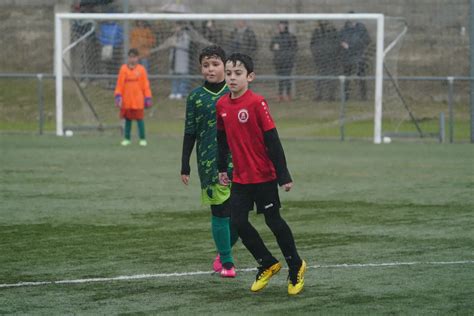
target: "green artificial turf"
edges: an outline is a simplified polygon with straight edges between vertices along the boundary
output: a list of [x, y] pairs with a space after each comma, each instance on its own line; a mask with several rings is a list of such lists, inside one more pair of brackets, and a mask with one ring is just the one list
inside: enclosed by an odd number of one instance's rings
[[[210, 231], [210, 210], [200, 205], [199, 186], [193, 156], [191, 182], [187, 188], [179, 181], [181, 138], [164, 137], [151, 133], [148, 138], [149, 146], [141, 149], [135, 142], [128, 148], [119, 147], [120, 136], [112, 134], [80, 135], [65, 137], [0, 134], [1, 197], [0, 212], [0, 314], [112, 314], [125, 313], [148, 314], [388, 314], [472, 314], [474, 291], [474, 166], [472, 145], [448, 145], [393, 142], [389, 145], [374, 145], [367, 142], [342, 142], [285, 139], [283, 143], [295, 185], [290, 193], [281, 192], [282, 214], [292, 228], [300, 254], [308, 263], [305, 290], [296, 297], [288, 297], [286, 290], [286, 270], [282, 270], [261, 293], [251, 293], [249, 289], [256, 271], [238, 271], [237, 279], [223, 279], [210, 273], [215, 252]], [[260, 216], [252, 214], [251, 219], [276, 257], [283, 260], [273, 236]], [[98, 282], [12, 286], [22, 282], [47, 282], [135, 276], [154, 273], [154, 276], [125, 280], [105, 280]], [[256, 263], [239, 241], [233, 250], [238, 268], [254, 268]], [[200, 272], [194, 275], [165, 276], [161, 274]]]

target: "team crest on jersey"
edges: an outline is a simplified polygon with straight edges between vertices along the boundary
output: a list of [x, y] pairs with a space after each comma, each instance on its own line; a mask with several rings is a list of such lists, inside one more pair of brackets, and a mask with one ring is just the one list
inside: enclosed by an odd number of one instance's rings
[[249, 113], [248, 113], [247, 109], [241, 109], [238, 113], [238, 118], [239, 122], [244, 123], [246, 123], [248, 121], [249, 117]]

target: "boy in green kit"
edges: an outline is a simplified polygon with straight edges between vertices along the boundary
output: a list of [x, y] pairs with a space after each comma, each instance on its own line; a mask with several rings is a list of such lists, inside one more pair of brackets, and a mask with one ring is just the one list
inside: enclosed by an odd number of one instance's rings
[[[216, 116], [216, 102], [221, 96], [229, 92], [225, 82], [224, 62], [226, 58], [224, 50], [218, 46], [212, 45], [203, 49], [199, 57], [201, 72], [205, 80], [203, 85], [193, 90], [187, 98], [185, 127], [183, 143], [181, 177], [183, 183], [188, 186], [190, 175], [190, 157], [195, 143], [197, 143], [197, 156], [198, 172], [201, 184], [201, 195], [203, 204], [210, 205], [212, 214], [211, 222], [213, 238], [215, 242], [218, 254], [213, 264], [214, 271], [219, 272], [222, 277], [235, 277], [236, 273], [232, 253], [232, 247], [238, 239], [237, 233], [231, 232], [229, 203], [230, 187], [219, 184], [218, 176], [217, 163]], [[231, 167], [230, 158], [228, 166]]]

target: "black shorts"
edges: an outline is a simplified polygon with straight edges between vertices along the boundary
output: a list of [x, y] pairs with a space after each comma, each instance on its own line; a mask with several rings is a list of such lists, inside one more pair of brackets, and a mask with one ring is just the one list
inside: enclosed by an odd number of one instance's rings
[[262, 213], [269, 209], [277, 208], [278, 209], [281, 207], [278, 190], [278, 185], [277, 180], [273, 181], [255, 184], [246, 184], [232, 183], [230, 201], [231, 205], [230, 205], [232, 212], [238, 211], [249, 211], [254, 209], [255, 204], [257, 208], [257, 213]]

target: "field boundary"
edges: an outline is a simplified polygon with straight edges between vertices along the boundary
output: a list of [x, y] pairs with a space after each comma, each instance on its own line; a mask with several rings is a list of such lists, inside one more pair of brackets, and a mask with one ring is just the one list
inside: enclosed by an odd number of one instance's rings
[[[203, 275], [210, 275], [216, 272], [212, 271], [197, 271], [193, 272], [180, 272], [168, 273], [146, 274], [141, 274], [112, 277], [75, 279], [71, 279], [52, 281], [36, 281], [0, 284], [0, 288], [31, 287], [35, 286], [48, 285], [76, 284], [93, 283], [103, 282], [124, 281], [138, 280], [159, 278], [180, 277]], [[419, 265], [432, 265], [436, 266], [449, 265], [469, 265], [474, 264], [474, 260], [461, 260], [457, 261], [432, 261], [422, 262], [418, 261], [408, 262], [369, 263], [337, 264], [316, 265], [308, 266], [309, 269], [333, 269], [356, 268], [367, 268], [390, 267], [416, 266]], [[236, 270], [239, 272], [250, 272], [258, 270], [255, 268], [245, 268]]]

